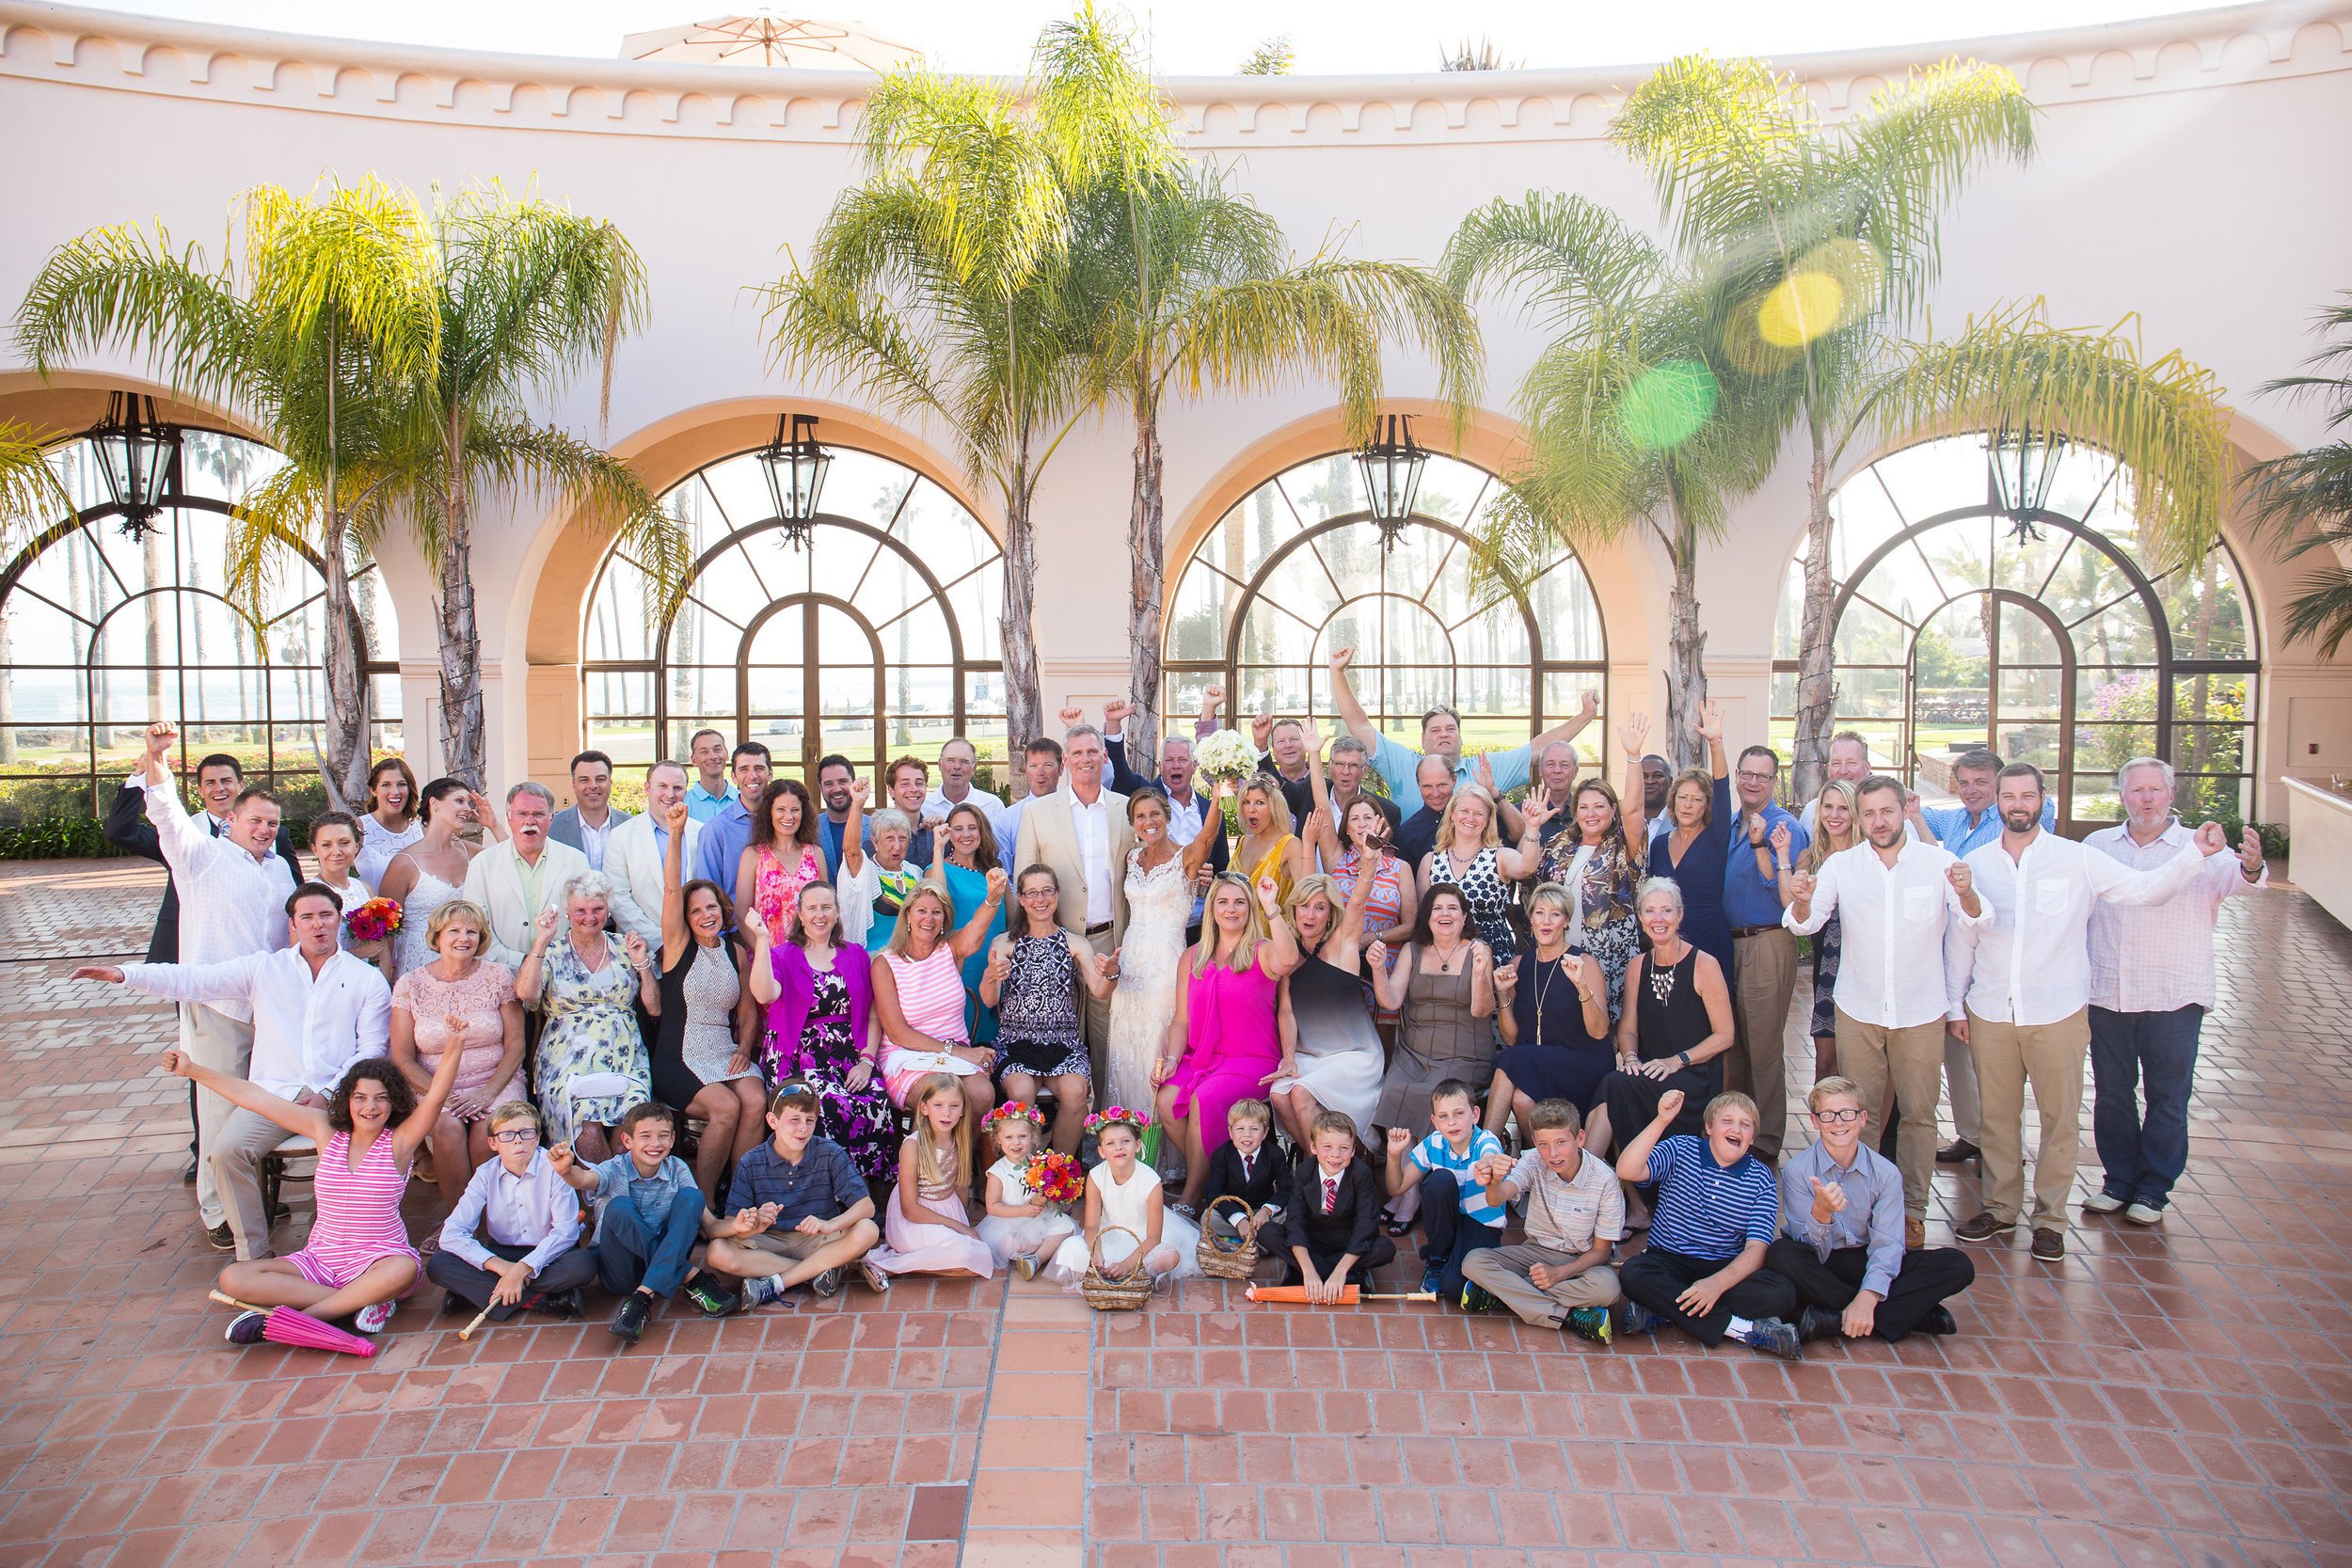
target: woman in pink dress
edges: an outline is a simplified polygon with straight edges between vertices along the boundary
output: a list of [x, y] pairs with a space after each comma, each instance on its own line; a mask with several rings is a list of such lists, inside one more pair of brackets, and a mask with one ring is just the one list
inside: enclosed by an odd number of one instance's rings
[[755, 908], [777, 942], [788, 942], [800, 891], [810, 883], [826, 879], [824, 859], [818, 847], [817, 819], [806, 788], [794, 780], [772, 780], [753, 816], [749, 842], [738, 860], [733, 903], [738, 910]]
[[459, 898], [441, 905], [432, 914], [425, 942], [434, 960], [402, 974], [393, 988], [389, 1053], [415, 1092], [422, 1094], [444, 1053], [454, 1048], [462, 1056], [457, 1077], [430, 1137], [435, 1177], [446, 1203], [454, 1209], [475, 1169], [491, 1159], [487, 1115], [500, 1102], [526, 1098], [518, 1076], [524, 1052], [523, 1014], [509, 969], [477, 958], [487, 937], [487, 917], [476, 904]]
[[[421, 1275], [421, 1258], [410, 1243], [398, 1210], [415, 1154], [426, 1142], [455, 1081], [464, 1055], [446, 1051], [422, 1095], [415, 1095], [402, 1073], [385, 1057], [365, 1058], [350, 1066], [324, 1108], [292, 1103], [246, 1080], [208, 1069], [174, 1049], [164, 1053], [164, 1068], [318, 1146], [314, 1185], [317, 1218], [302, 1250], [287, 1257], [232, 1262], [217, 1276], [220, 1292], [257, 1307], [289, 1306], [324, 1320], [352, 1315], [358, 1332], [378, 1334]], [[260, 1342], [265, 1312], [247, 1310], [230, 1323], [226, 1337], [234, 1344]]]
[[969, 1219], [968, 1184], [974, 1140], [961, 1085], [954, 1075], [932, 1072], [915, 1085], [908, 1100], [916, 1126], [901, 1146], [898, 1176], [886, 1212], [884, 1242], [868, 1252], [866, 1260], [885, 1275], [926, 1274], [988, 1278], [994, 1273], [994, 1257]]
[[1197, 1219], [1212, 1154], [1228, 1141], [1227, 1113], [1236, 1101], [1262, 1097], [1279, 1073], [1281, 1058], [1278, 1021], [1279, 984], [1301, 960], [1295, 934], [1280, 914], [1280, 890], [1272, 873], [1262, 876], [1254, 888], [1237, 873], [1221, 874], [1210, 887], [1202, 939], [1187, 951], [1166, 1049], [1153, 1069], [1157, 1113], [1185, 1164], [1183, 1193], [1174, 1207], [1188, 1219]]
[[967, 1100], [967, 1115], [976, 1121], [994, 1104], [992, 1077], [998, 1053], [993, 1046], [973, 1044], [968, 1036], [961, 964], [985, 942], [1005, 901], [1007, 879], [1001, 867], [987, 873], [987, 893], [969, 922], [950, 934], [947, 895], [934, 883], [924, 883], [905, 902], [888, 947], [872, 958], [873, 1008], [883, 1037], [882, 1074], [893, 1102], [906, 1109], [910, 1093], [930, 1074], [957, 1077]]

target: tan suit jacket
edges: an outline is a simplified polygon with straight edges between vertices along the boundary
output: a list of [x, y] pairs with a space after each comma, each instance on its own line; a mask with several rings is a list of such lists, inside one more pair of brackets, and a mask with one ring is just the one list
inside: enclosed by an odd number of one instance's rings
[[497, 841], [485, 847], [469, 864], [462, 890], [467, 898], [484, 908], [492, 928], [482, 957], [516, 970], [535, 942], [535, 921], [541, 910], [551, 905], [558, 908], [560, 924], [562, 893], [571, 879], [591, 870], [583, 851], [548, 839], [543, 846], [539, 866], [539, 900], [534, 904], [525, 899], [518, 857], [511, 841]]
[[[662, 856], [658, 848], [650, 815], [641, 814], [617, 826], [608, 840], [604, 874], [615, 885], [611, 914], [623, 932], [640, 935], [658, 951], [660, 945], [664, 879]], [[683, 882], [694, 879], [702, 824], [689, 819], [683, 833], [681, 875]]]
[[[1055, 871], [1061, 887], [1056, 920], [1065, 928], [1084, 936], [1088, 925], [1086, 871], [1072, 811], [1073, 800], [1066, 785], [1056, 793], [1031, 801], [1022, 812], [1015, 852], [1007, 865], [1008, 876], [1017, 878], [1020, 869], [1033, 863], [1044, 863]], [[1101, 795], [1108, 809], [1109, 876], [1112, 910], [1111, 931], [1095, 945], [1106, 953], [1121, 942], [1129, 914], [1124, 890], [1127, 858], [1136, 845], [1127, 816], [1128, 797], [1105, 788]]]

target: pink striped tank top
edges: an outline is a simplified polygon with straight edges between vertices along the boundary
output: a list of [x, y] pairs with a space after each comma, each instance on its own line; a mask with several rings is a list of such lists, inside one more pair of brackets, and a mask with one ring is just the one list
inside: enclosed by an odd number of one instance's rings
[[965, 1020], [965, 992], [959, 965], [947, 944], [943, 940], [925, 959], [914, 960], [886, 951], [882, 955], [890, 966], [897, 986], [902, 1016], [911, 1028], [938, 1040], [961, 1045], [970, 1040]]
[[317, 1218], [302, 1250], [340, 1278], [351, 1278], [375, 1259], [393, 1255], [416, 1257], [398, 1210], [408, 1178], [395, 1164], [392, 1134], [389, 1129], [377, 1135], [358, 1171], [349, 1169], [350, 1136], [347, 1132], [334, 1131], [317, 1160], [314, 1180]]

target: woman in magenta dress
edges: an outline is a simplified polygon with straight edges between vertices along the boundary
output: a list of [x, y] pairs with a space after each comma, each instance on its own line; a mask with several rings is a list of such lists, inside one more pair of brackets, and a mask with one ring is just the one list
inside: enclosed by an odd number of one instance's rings
[[[463, 1051], [444, 1051], [423, 1095], [415, 1094], [398, 1069], [384, 1056], [362, 1059], [350, 1066], [324, 1108], [290, 1102], [244, 1079], [214, 1071], [175, 1050], [165, 1053], [165, 1068], [317, 1145], [315, 1181], [316, 1220], [303, 1248], [288, 1257], [232, 1262], [218, 1275], [221, 1293], [259, 1307], [290, 1306], [323, 1320], [350, 1316], [358, 1333], [380, 1333], [421, 1274], [421, 1258], [411, 1244], [398, 1210], [414, 1157], [429, 1137], [461, 1069]], [[248, 1310], [230, 1323], [226, 1335], [231, 1343], [259, 1343], [265, 1313]]]
[[1262, 1098], [1280, 1067], [1278, 1005], [1279, 983], [1301, 960], [1295, 936], [1280, 913], [1280, 888], [1272, 874], [1262, 876], [1255, 887], [1236, 873], [1218, 876], [1208, 895], [1203, 936], [1185, 955], [1168, 1039], [1152, 1073], [1162, 1126], [1184, 1162], [1184, 1188], [1174, 1207], [1188, 1218], [1197, 1218], [1212, 1154], [1228, 1141], [1226, 1114], [1237, 1100]]

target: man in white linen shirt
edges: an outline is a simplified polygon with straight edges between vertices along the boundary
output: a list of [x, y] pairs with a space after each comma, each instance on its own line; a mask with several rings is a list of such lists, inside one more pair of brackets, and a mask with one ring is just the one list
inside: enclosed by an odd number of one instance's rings
[[998, 822], [1008, 804], [996, 795], [977, 786], [974, 782], [977, 765], [976, 747], [965, 737], [954, 736], [944, 744], [938, 756], [942, 784], [923, 800], [918, 821], [935, 818], [943, 822], [952, 807], [970, 801], [983, 813], [1000, 840], [1007, 836]]
[[554, 811], [554, 796], [545, 785], [529, 781], [515, 785], [506, 793], [507, 839], [485, 845], [468, 865], [462, 890], [465, 897], [485, 911], [491, 927], [482, 956], [516, 972], [536, 942], [535, 923], [540, 911], [560, 900], [564, 888], [576, 877], [590, 871], [584, 852], [548, 837]]
[[[208, 963], [84, 966], [72, 977], [124, 985], [145, 994], [179, 1001], [234, 1004], [249, 1011], [253, 1030], [249, 1067], [239, 1074], [275, 1096], [297, 1103], [323, 1107], [353, 1062], [388, 1053], [390, 990], [375, 966], [340, 948], [342, 905], [332, 888], [311, 880], [294, 891], [283, 904], [283, 924], [290, 926], [295, 945]], [[294, 1135], [251, 1110], [233, 1107], [203, 1145], [215, 1190], [224, 1203], [240, 1261], [271, 1257], [269, 1218], [259, 1185], [261, 1160]]]
[[[285, 902], [296, 879], [275, 848], [281, 814], [274, 794], [256, 785], [236, 794], [226, 832], [218, 836], [191, 818], [162, 759], [178, 737], [169, 722], [150, 725], [142, 768], [148, 814], [180, 900], [178, 961], [186, 965], [213, 964], [287, 946]], [[246, 1077], [254, 1038], [251, 1006], [242, 1000], [224, 998], [210, 1004], [189, 1001], [180, 1008], [180, 1044], [192, 1060], [215, 1070]], [[201, 1221], [215, 1247], [228, 1251], [237, 1244], [213, 1173], [211, 1156], [233, 1106], [219, 1095], [197, 1090], [198, 1158], [197, 1194]]]
[[[683, 765], [667, 760], [652, 764], [645, 771], [645, 811], [619, 823], [607, 845], [603, 871], [613, 889], [610, 913], [623, 933], [639, 935], [654, 947], [660, 947], [664, 887], [664, 865], [669, 832], [665, 822], [669, 807], [688, 799], [689, 777]], [[691, 879], [696, 863], [702, 826], [691, 818], [691, 806], [681, 849], [682, 879]]]
[[[1081, 722], [1068, 730], [1062, 749], [1064, 774], [1059, 793], [1025, 802], [1009, 876], [1034, 863], [1053, 867], [1062, 889], [1057, 908], [1057, 923], [1083, 937], [1097, 954], [1113, 953], [1124, 932], [1126, 909], [1123, 886], [1126, 853], [1135, 841], [1127, 817], [1128, 798], [1104, 786], [1107, 749], [1099, 730]], [[1095, 1083], [1106, 1082], [1104, 1053], [1108, 1041], [1109, 1000], [1087, 994], [1083, 1009], [1083, 1032], [1094, 1064]]]
[[[1956, 1025], [1975, 1056], [1980, 1091], [1983, 1210], [1955, 1229], [1963, 1242], [1986, 1242], [2010, 1233], [2019, 1217], [2024, 1193], [2022, 1139], [2025, 1089], [2030, 1081], [2041, 1122], [2030, 1220], [2034, 1258], [2056, 1261], [2065, 1254], [2065, 1204], [2076, 1173], [2084, 1067], [2089, 1046], [2089, 923], [2096, 901], [2152, 906], [2174, 897], [2198, 879], [2200, 858], [2185, 855], [2140, 872], [2040, 826], [2046, 793], [2040, 769], [2022, 762], [2002, 768], [1995, 787], [2002, 836], [1964, 857], [1992, 918], [1969, 929], [1974, 942], [1951, 943], [1947, 960], [1966, 959], [1964, 1003]], [[2208, 822], [2196, 834], [2200, 855], [2219, 854], [2226, 846], [2218, 825]]]
[[1883, 1110], [1891, 1078], [1900, 1118], [1897, 1159], [1904, 1188], [1906, 1246], [1923, 1247], [1932, 1173], [1946, 1018], [1959, 998], [1949, 992], [1943, 957], [1946, 931], [1979, 924], [1986, 914], [1968, 866], [1949, 852], [1908, 835], [1904, 819], [1906, 792], [1899, 780], [1883, 775], [1865, 778], [1859, 791], [1861, 844], [1825, 857], [1816, 873], [1792, 872], [1785, 925], [1799, 935], [1813, 935], [1835, 914], [1841, 918], [1840, 961], [1834, 991], [1838, 1074], [1856, 1084], [1867, 1117], [1861, 1143], [1875, 1148], [1883, 1132]]
[[[2214, 927], [2222, 900], [2268, 884], [2260, 835], [2245, 829], [2236, 855], [2207, 858], [2188, 891], [2160, 906], [2100, 907], [2091, 914], [2090, 1014], [2094, 1145], [2105, 1172], [2101, 1190], [2082, 1205], [2092, 1213], [2115, 1212], [2139, 1225], [2157, 1226], [2188, 1157], [2186, 1110], [2198, 1056], [2202, 1019], [2215, 1003]], [[2174, 769], [2160, 758], [2139, 757], [2125, 763], [2116, 777], [2127, 821], [2089, 834], [2084, 844], [2136, 870], [2194, 856], [2192, 832], [2173, 817]], [[2137, 1096], [2144, 1078], [2148, 1103], [2143, 1119]]]

